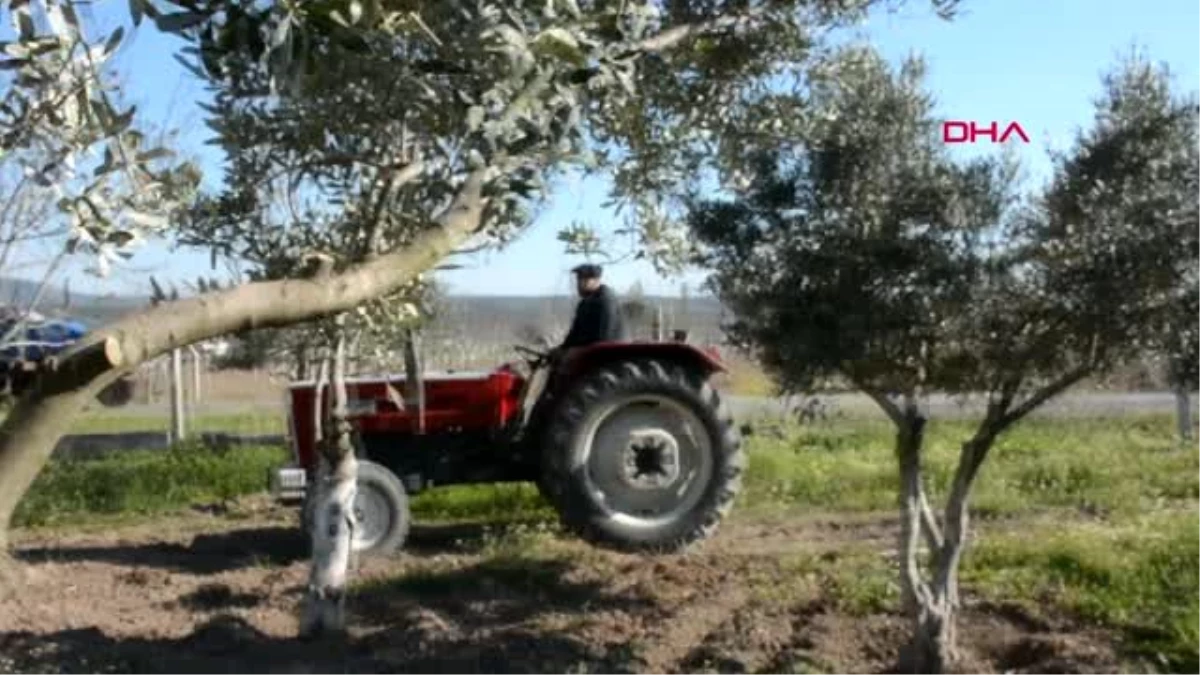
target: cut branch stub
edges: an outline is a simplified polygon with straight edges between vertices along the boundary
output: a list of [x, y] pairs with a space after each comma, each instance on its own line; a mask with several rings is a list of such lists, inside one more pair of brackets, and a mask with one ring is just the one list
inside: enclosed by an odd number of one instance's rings
[[77, 387], [79, 382], [89, 381], [122, 366], [124, 362], [124, 355], [119, 341], [110, 335], [87, 346], [68, 359], [55, 358], [47, 363], [47, 371], [43, 377], [43, 390], [48, 393], [54, 393]]

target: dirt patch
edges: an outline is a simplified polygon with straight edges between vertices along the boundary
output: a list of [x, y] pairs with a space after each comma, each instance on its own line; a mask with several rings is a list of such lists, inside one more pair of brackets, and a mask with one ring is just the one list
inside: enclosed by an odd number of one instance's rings
[[[885, 672], [892, 667], [907, 634], [903, 618], [885, 613], [851, 615], [829, 600], [826, 589], [780, 562], [781, 556], [808, 548], [816, 554], [848, 546], [884, 547], [894, 541], [891, 521], [877, 517], [731, 524], [717, 539], [693, 554], [650, 559], [598, 551], [573, 541], [543, 540], [531, 549], [494, 550], [475, 540], [486, 528], [420, 528], [405, 555], [360, 561], [355, 577], [363, 586], [350, 598], [350, 634], [332, 641], [305, 643], [294, 639], [307, 571], [307, 543], [290, 521], [262, 516], [239, 521], [210, 519], [207, 526], [173, 534], [147, 527], [67, 537], [22, 536], [17, 555], [32, 575], [23, 593], [0, 602], [0, 671], [123, 672]], [[1120, 667], [1107, 635], [1026, 615], [1016, 608], [973, 603], [964, 610], [961, 632], [970, 670], [996, 672], [1118, 672]]]

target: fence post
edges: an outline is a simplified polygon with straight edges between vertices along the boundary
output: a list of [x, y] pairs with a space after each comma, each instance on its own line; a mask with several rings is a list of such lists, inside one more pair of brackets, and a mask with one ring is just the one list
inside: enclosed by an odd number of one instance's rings
[[656, 305], [655, 315], [652, 328], [653, 338], [654, 342], [663, 342], [663, 332], [664, 328], [663, 321], [663, 310], [661, 304]]
[[1180, 439], [1184, 441], [1188, 441], [1192, 440], [1192, 430], [1193, 426], [1191, 398], [1187, 386], [1176, 385], [1175, 394], [1177, 409], [1177, 415], [1178, 431]]
[[180, 349], [176, 348], [171, 351], [170, 391], [171, 411], [171, 432], [170, 439], [172, 443], [178, 443], [186, 437], [185, 426], [183, 396], [182, 355]]
[[140, 373], [145, 386], [144, 397], [144, 403], [149, 406], [155, 404], [154, 388], [156, 384], [156, 379], [155, 375], [157, 371], [156, 364], [152, 362], [144, 365], [140, 369]]
[[202, 375], [203, 353], [194, 346], [189, 346], [189, 350], [191, 354], [193, 370], [192, 375], [192, 401], [193, 405], [198, 405], [202, 399]]

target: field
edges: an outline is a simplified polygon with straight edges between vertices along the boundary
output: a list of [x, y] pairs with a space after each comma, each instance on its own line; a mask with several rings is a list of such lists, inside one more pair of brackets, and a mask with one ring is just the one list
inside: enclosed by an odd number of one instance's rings
[[[276, 508], [261, 492], [266, 468], [285, 459], [280, 448], [244, 448], [220, 454], [195, 448], [51, 465], [22, 507], [15, 545], [31, 576], [22, 592], [0, 604], [0, 671], [81, 672], [144, 671], [203, 672], [879, 672], [891, 666], [905, 629], [896, 613], [894, 483], [888, 427], [875, 421], [848, 418], [802, 426], [760, 422], [748, 438], [751, 461], [743, 498], [718, 537], [686, 555], [649, 559], [600, 551], [558, 535], [551, 515], [529, 485], [434, 490], [414, 500], [417, 527], [407, 551], [393, 558], [359, 560], [346, 640], [305, 645], [292, 639], [306, 575], [306, 543], [290, 510]], [[1170, 416], [1142, 415], [1131, 418], [1034, 419], [1002, 440], [980, 481], [975, 510], [978, 531], [965, 559], [962, 637], [972, 671], [1061, 672], [1197, 672], [1198, 664], [1198, 454], [1175, 441]], [[966, 422], [949, 420], [930, 426], [930, 472], [935, 492], [944, 491]]]

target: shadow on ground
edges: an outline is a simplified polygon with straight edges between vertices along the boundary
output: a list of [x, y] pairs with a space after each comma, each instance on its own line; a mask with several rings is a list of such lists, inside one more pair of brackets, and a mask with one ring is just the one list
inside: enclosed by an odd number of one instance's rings
[[604, 672], [631, 672], [631, 666], [623, 664], [619, 654], [609, 655], [570, 637], [527, 632], [519, 629], [499, 630], [484, 638], [440, 639], [423, 626], [392, 626], [359, 638], [331, 638], [310, 642], [267, 636], [237, 616], [220, 615], [199, 626], [192, 634], [181, 639], [114, 639], [93, 628], [39, 635], [23, 632], [0, 634], [0, 664], [0, 669], [12, 672], [51, 672], [74, 673], [119, 672], [235, 673], [412, 672], [565, 672], [587, 661], [589, 670]]
[[[28, 547], [17, 550], [14, 555], [23, 562], [34, 565], [46, 562], [98, 562], [124, 566], [156, 568], [199, 575], [210, 575], [252, 567], [275, 567], [286, 566], [309, 556], [308, 537], [294, 526], [262, 526], [194, 536], [190, 543], [170, 542], [129, 542], [68, 544]], [[440, 525], [414, 525], [405, 548], [405, 554], [421, 556], [477, 549], [488, 533], [517, 523], [505, 522]]]
[[69, 544], [21, 549], [14, 554], [25, 563], [34, 564], [45, 562], [99, 562], [125, 566], [159, 568], [171, 571], [202, 575], [214, 574], [254, 566], [285, 566], [307, 555], [307, 543], [300, 532], [294, 527], [272, 526], [234, 530], [213, 534], [197, 535], [190, 544], [171, 542], [154, 542], [87, 544]]
[[570, 633], [590, 612], [607, 611], [633, 613], [651, 611], [655, 602], [634, 592], [612, 593], [596, 582], [573, 580], [574, 563], [560, 560], [508, 560], [503, 557], [461, 567], [416, 573], [363, 587], [349, 599], [351, 634], [309, 642], [267, 634], [234, 613], [267, 599], [259, 594], [233, 591], [223, 584], [206, 584], [179, 597], [175, 602], [205, 620], [183, 638], [116, 637], [97, 628], [45, 632], [19, 631], [0, 633], [0, 672], [169, 672], [192, 673], [439, 672], [634, 672], [641, 668], [627, 644], [616, 639], [607, 642]]

